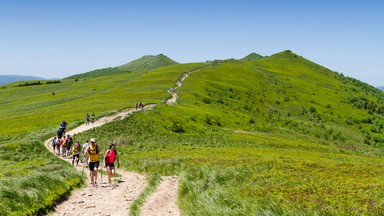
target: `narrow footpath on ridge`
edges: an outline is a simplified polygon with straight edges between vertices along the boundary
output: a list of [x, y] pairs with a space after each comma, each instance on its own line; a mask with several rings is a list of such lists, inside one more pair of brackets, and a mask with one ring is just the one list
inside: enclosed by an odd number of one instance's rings
[[[124, 215], [128, 215], [131, 204], [137, 198], [147, 185], [146, 177], [142, 174], [124, 171], [123, 169], [116, 169], [116, 174], [112, 181], [112, 184], [107, 183], [107, 176], [99, 173], [98, 177], [99, 187], [94, 187], [89, 184], [89, 170], [80, 162], [75, 168], [87, 176], [86, 187], [75, 190], [61, 202], [54, 206], [54, 211], [50, 215], [56, 216], [63, 215], [67, 216], [84, 215], [100, 215], [105, 216], [109, 215], [113, 216]], [[176, 203], [179, 181], [178, 176], [162, 176], [160, 184], [155, 191], [146, 201], [140, 210], [141, 214], [147, 216], [176, 215], [180, 215], [180, 211]], [[156, 105], [146, 105], [143, 109], [128, 109], [113, 115], [103, 117], [88, 125], [83, 124], [65, 133], [73, 136], [73, 135], [105, 124], [116, 120], [120, 120], [135, 112], [152, 110]], [[175, 90], [181, 86], [183, 81], [187, 78], [190, 73], [197, 71], [201, 69], [196, 69], [184, 74], [182, 78], [176, 82], [176, 87], [171, 88], [167, 91], [172, 95], [172, 98], [166, 101], [166, 104], [175, 104], [178, 97]], [[52, 137], [43, 143], [53, 154], [52, 143]], [[72, 158], [60, 158], [71, 164]], [[106, 171], [104, 167], [100, 165], [99, 169]]]

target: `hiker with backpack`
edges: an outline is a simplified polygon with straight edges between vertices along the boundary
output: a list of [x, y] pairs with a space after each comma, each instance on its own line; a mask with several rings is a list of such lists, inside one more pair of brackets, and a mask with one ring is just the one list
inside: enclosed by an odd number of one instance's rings
[[67, 146], [66, 144], [67, 152], [67, 156], [70, 156], [71, 154], [71, 152], [73, 141], [72, 135], [71, 137], [68, 133], [67, 138]]
[[64, 135], [60, 140], [60, 144], [61, 154], [64, 159], [67, 155], [66, 152], [67, 154], [67, 139]]
[[84, 156], [87, 161], [88, 156], [89, 158], [89, 162], [88, 166], [91, 174], [91, 182], [93, 186], [97, 186], [97, 174], [99, 166], [100, 156], [102, 156], [102, 153], [100, 147], [96, 144], [96, 140], [93, 138], [90, 140], [91, 144], [87, 148]]
[[109, 148], [106, 152], [104, 158], [104, 163], [105, 161], [104, 167], [106, 167], [108, 174], [108, 182], [111, 183], [111, 178], [114, 176], [115, 172], [115, 168], [114, 163], [116, 160], [118, 164], [118, 168], [120, 168], [120, 165], [117, 152], [115, 148], [115, 144], [111, 144]]
[[80, 157], [80, 152], [81, 150], [79, 142], [77, 141], [72, 147], [72, 165], [74, 166], [75, 157], [76, 159], [77, 157], [76, 161], [76, 165], [78, 165]]
[[86, 140], [82, 147], [83, 158], [82, 159], [82, 163], [85, 163], [86, 165], [87, 168], [88, 166], [89, 161], [86, 161], [85, 156], [86, 151], [89, 145], [88, 140]]
[[64, 136], [64, 129], [60, 127], [57, 132], [57, 136], [59, 140], [60, 139]]
[[68, 123], [67, 123], [64, 119], [60, 125], [60, 127], [64, 132], [64, 134]]
[[56, 151], [58, 152], [55, 152], [55, 149], [54, 152], [55, 153], [57, 154], [55, 155], [60, 155], [60, 140], [57, 136], [56, 138], [55, 141]]
[[53, 137], [52, 141], [52, 145], [53, 153], [57, 154], [56, 153], [56, 147], [58, 147], [57, 142], [58, 144], [58, 140], [56, 136], [54, 137]]

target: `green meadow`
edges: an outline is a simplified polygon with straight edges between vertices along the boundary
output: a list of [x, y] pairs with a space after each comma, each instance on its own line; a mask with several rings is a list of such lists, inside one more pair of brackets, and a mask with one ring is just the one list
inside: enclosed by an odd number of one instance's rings
[[[384, 96], [382, 92], [366, 84], [323, 67], [289, 51], [285, 51], [266, 57], [249, 58], [189, 64], [175, 64], [146, 71], [131, 71], [91, 76], [91, 72], [85, 77], [79, 76], [61, 80], [61, 83], [16, 87], [19, 83], [8, 84], [0, 89], [1, 104], [0, 109], [0, 162], [3, 168], [0, 174], [0, 211], [7, 215], [32, 215], [48, 210], [54, 202], [82, 184], [81, 174], [46, 150], [42, 142], [55, 134], [61, 121], [66, 119], [71, 129], [84, 122], [86, 113], [94, 112], [98, 118], [132, 106], [137, 102], [148, 104], [159, 104], [155, 109], [133, 114], [124, 119], [75, 135], [75, 139], [82, 142], [94, 136], [105, 151], [110, 143], [115, 143], [119, 152], [121, 164], [125, 169], [146, 173], [155, 186], [159, 175], [177, 175], [181, 178], [178, 203], [184, 215], [384, 215], [384, 187], [383, 130]], [[193, 71], [177, 91], [179, 97], [176, 105], [164, 105], [163, 101], [171, 97], [167, 91], [185, 73]], [[130, 214], [136, 216], [147, 195], [143, 195], [135, 204]]]

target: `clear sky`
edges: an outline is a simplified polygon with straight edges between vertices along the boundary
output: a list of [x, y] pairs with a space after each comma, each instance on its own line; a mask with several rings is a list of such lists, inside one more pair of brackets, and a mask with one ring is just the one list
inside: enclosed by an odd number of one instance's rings
[[197, 62], [216, 59], [241, 58], [253, 52], [264, 56], [287, 50], [291, 51], [330, 69], [376, 86], [384, 86], [384, 1], [380, 0], [162, 0], [6, 0], [0, 0], [0, 75], [24, 75], [41, 76], [47, 78], [60, 78], [101, 68], [118, 66], [147, 55], [156, 55], [161, 53], [180, 63]]

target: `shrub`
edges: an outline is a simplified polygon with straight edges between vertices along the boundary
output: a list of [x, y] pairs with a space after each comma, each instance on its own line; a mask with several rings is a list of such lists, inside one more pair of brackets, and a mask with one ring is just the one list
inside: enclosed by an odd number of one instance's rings
[[172, 131], [176, 133], [181, 133], [185, 132], [185, 131], [182, 125], [180, 125], [182, 124], [174, 121], [170, 129]]

